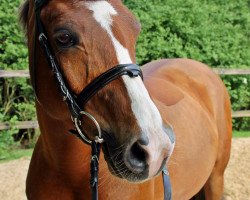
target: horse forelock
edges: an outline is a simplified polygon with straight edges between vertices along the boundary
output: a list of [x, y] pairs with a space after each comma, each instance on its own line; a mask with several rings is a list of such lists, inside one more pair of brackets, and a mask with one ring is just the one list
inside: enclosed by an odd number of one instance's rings
[[22, 5], [20, 8], [19, 13], [19, 17], [20, 23], [21, 23], [24, 30], [27, 31], [28, 18], [29, 6], [29, 0], [26, 0]]

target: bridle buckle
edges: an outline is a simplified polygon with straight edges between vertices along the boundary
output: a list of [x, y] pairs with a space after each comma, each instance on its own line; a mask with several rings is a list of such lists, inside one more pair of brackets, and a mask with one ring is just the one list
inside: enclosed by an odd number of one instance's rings
[[96, 136], [95, 138], [95, 142], [98, 143], [103, 143], [104, 141], [104, 139], [99, 137], [100, 136]]

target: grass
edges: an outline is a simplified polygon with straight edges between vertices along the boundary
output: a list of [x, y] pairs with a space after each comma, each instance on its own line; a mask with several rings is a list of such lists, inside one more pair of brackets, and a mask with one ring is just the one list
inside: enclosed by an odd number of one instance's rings
[[250, 131], [233, 131], [233, 137], [236, 138], [241, 138], [250, 137]]
[[0, 151], [0, 163], [6, 162], [6, 161], [18, 159], [24, 157], [31, 157], [33, 151], [32, 147], [31, 149], [22, 149], [14, 148], [16, 149], [11, 148], [9, 149], [7, 149], [3, 151]]

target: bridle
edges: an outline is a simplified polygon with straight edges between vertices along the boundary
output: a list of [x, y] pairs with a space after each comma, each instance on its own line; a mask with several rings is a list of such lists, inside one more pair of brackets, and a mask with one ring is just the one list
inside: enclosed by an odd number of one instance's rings
[[[81, 91], [79, 95], [74, 95], [68, 88], [64, 80], [58, 64], [53, 54], [53, 52], [49, 42], [46, 36], [46, 32], [41, 21], [40, 16], [41, 10], [44, 5], [49, 1], [47, 0], [35, 0], [36, 36], [45, 55], [48, 63], [54, 75], [59, 91], [67, 105], [69, 109], [73, 122], [75, 126], [75, 130], [70, 130], [70, 132], [76, 136], [85, 143], [91, 146], [92, 150], [92, 154], [90, 166], [90, 170], [91, 176], [90, 183], [92, 191], [92, 200], [98, 200], [98, 185], [99, 157], [101, 148], [101, 144], [103, 141], [101, 130], [99, 124], [93, 116], [87, 112], [86, 112], [81, 109], [88, 101], [94, 95], [105, 86], [114, 80], [115, 80], [121, 76], [126, 75], [132, 78], [140, 76], [143, 79], [142, 71], [138, 65], [134, 64], [121, 64], [113, 67], [96, 78], [90, 83]], [[92, 120], [95, 125], [97, 129], [98, 133], [94, 140], [90, 140], [86, 134], [83, 130], [81, 126], [81, 116], [85, 116]], [[164, 200], [170, 200], [172, 195], [171, 190], [171, 186], [167, 170], [165, 167], [162, 174], [163, 175], [164, 189]], [[36, 86], [35, 79], [35, 66], [33, 66], [31, 72], [33, 76], [32, 83], [35, 92], [36, 98], [37, 96]], [[35, 52], [35, 48], [37, 39], [35, 37], [34, 48]], [[32, 63], [35, 65], [35, 62]]]

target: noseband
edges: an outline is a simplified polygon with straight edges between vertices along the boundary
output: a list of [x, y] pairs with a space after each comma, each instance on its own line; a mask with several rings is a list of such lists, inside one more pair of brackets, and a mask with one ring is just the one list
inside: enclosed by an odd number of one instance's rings
[[[116, 66], [112, 68], [100, 75], [87, 85], [79, 95], [74, 95], [68, 88], [64, 80], [59, 66], [54, 56], [52, 49], [46, 36], [46, 32], [41, 21], [40, 16], [41, 10], [44, 5], [49, 1], [47, 0], [35, 0], [36, 31], [36, 36], [45, 55], [48, 63], [54, 75], [60, 94], [63, 96], [63, 100], [67, 103], [73, 121], [75, 126], [75, 130], [70, 130], [70, 132], [76, 136], [86, 144], [91, 145], [92, 151], [92, 155], [90, 167], [91, 167], [91, 178], [90, 183], [92, 190], [92, 200], [98, 200], [98, 173], [99, 169], [98, 165], [101, 146], [103, 140], [100, 127], [98, 123], [94, 117], [90, 114], [86, 112], [81, 109], [88, 101], [88, 100], [109, 83], [123, 75], [127, 75], [132, 78], [140, 76], [143, 79], [142, 71], [138, 65], [134, 64], [121, 64]], [[99, 135], [96, 135], [94, 140], [90, 140], [86, 133], [83, 130], [81, 126], [81, 120], [82, 116], [87, 117], [92, 120], [96, 127]], [[168, 173], [165, 167], [162, 174], [163, 175], [164, 189], [164, 200], [171, 200], [171, 187], [169, 178]], [[32, 83], [35, 93], [37, 98], [37, 93], [35, 79], [35, 66], [33, 66], [31, 72], [33, 76]], [[36, 38], [34, 44], [34, 50], [35, 52]], [[32, 63], [35, 65], [35, 62]]]

